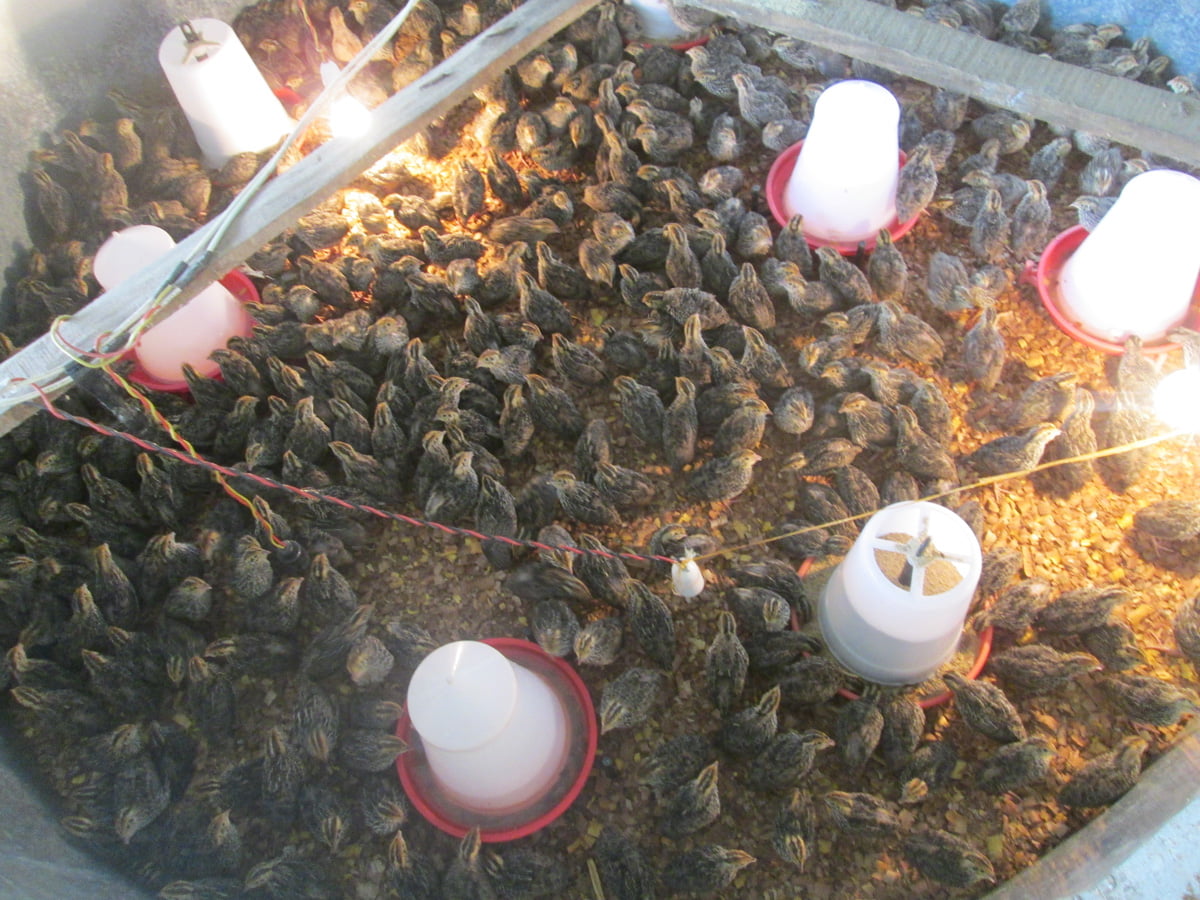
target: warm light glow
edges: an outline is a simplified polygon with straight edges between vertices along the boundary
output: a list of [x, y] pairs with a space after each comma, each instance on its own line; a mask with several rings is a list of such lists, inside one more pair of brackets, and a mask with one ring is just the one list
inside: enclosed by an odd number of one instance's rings
[[1156, 416], [1174, 430], [1192, 433], [1200, 433], [1200, 368], [1188, 367], [1170, 373], [1163, 377], [1154, 391], [1153, 398]]
[[[333, 101], [327, 118], [333, 138], [354, 138], [365, 134], [371, 123], [371, 112], [359, 101], [342, 90]], [[321, 64], [320, 71], [323, 83], [327, 89], [336, 79], [340, 71], [333, 61]]]
[[1145, 341], [1158, 340], [1185, 318], [1195, 292], [1200, 258], [1200, 179], [1170, 169], [1151, 170], [1130, 180], [1111, 209], [1063, 266], [1059, 286], [1065, 310], [1080, 328], [1094, 336], [1118, 342], [1135, 333]]
[[812, 122], [783, 193], [783, 207], [788, 217], [802, 215], [805, 234], [824, 241], [854, 243], [875, 238], [879, 230], [895, 220], [895, 198], [898, 179], [898, 138], [899, 104], [892, 93], [877, 83], [852, 79], [834, 84], [823, 92], [814, 105]]

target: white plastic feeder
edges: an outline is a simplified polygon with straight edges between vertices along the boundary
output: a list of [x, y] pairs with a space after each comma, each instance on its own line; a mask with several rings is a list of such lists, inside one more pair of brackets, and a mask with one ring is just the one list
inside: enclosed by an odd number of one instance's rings
[[[231, 336], [249, 334], [251, 323], [243, 305], [231, 292], [218, 282], [214, 282], [173, 313], [144, 332], [134, 346], [134, 354], [145, 373], [160, 382], [178, 382], [183, 380], [182, 366], [186, 363], [192, 365], [201, 376], [212, 377], [220, 371], [217, 363], [208, 358], [213, 350], [226, 346]], [[168, 252], [176, 245], [167, 231], [152, 225], [137, 225], [113, 233], [98, 249], [93, 262], [93, 273], [103, 288], [109, 290]]]
[[899, 161], [898, 127], [900, 108], [895, 96], [883, 86], [866, 80], [846, 80], [828, 87], [814, 103], [812, 121], [783, 193], [783, 206], [787, 216], [802, 215], [806, 235], [831, 243], [853, 243], [872, 239], [895, 219]]
[[413, 726], [420, 736], [430, 770], [446, 795], [468, 810], [490, 813], [519, 809], [543, 796], [559, 778], [568, 757], [569, 739], [566, 711], [552, 688], [538, 675], [510, 661], [498, 650], [481, 642], [459, 641], [442, 646], [427, 656], [414, 672], [407, 693], [408, 713]]
[[973, 531], [955, 512], [930, 502], [908, 502], [890, 505], [871, 516], [845, 558], [833, 572], [819, 603], [819, 619], [824, 639], [833, 655], [845, 666], [870, 681], [885, 684], [911, 684], [928, 678], [954, 654], [981, 569], [982, 550]]
[[207, 166], [218, 169], [231, 157], [243, 152], [258, 152], [272, 146], [291, 128], [292, 122], [231, 27], [218, 19], [198, 18], [172, 29], [161, 43], [158, 55], [159, 62], [193, 131]]
[[1119, 342], [1134, 334], [1146, 341], [1158, 340], [1187, 316], [1200, 272], [1200, 180], [1182, 172], [1164, 169], [1148, 171], [1128, 181], [1117, 201], [1063, 266], [1059, 283], [1061, 300], [1069, 317], [1090, 335]]
[[625, 0], [626, 4], [633, 8], [637, 14], [643, 37], [648, 41], [666, 43], [684, 42], [694, 37], [694, 33], [684, 29], [677, 24], [671, 15], [667, 0]]

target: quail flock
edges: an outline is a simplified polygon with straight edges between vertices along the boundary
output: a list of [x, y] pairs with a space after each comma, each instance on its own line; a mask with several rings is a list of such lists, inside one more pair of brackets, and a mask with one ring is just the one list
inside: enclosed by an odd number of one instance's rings
[[[1194, 695], [1146, 672], [1147, 655], [1117, 611], [1139, 599], [1117, 583], [1056, 588], [1030, 575], [1015, 548], [990, 548], [971, 627], [993, 629], [997, 646], [985, 677], [944, 676], [955, 704], [928, 716], [911, 690], [864, 691], [805, 627], [817, 602], [795, 565], [845, 553], [862, 517], [880, 506], [1147, 437], [1158, 427], [1144, 410], [1156, 373], [1133, 339], [1105, 387], [1066, 371], [1039, 378], [1011, 357], [1013, 324], [998, 302], [1059, 221], [1051, 204], [1067, 200], [1090, 229], [1129, 178], [1159, 163], [1090, 134], [1058, 130], [947, 92], [893, 81], [903, 103], [900, 218], [926, 214], [956, 239], [929, 254], [882, 234], [856, 257], [808, 247], [801, 217], [772, 226], [752, 174], [764, 159], [803, 136], [821, 81], [890, 74], [801, 42], [672, 8], [710, 40], [685, 51], [641, 43], [631, 9], [604, 2], [249, 257], [260, 292], [253, 334], [216, 353], [221, 379], [185, 372], [194, 404], [156, 393], [152, 402], [201, 453], [233, 468], [492, 536], [478, 545], [534, 641], [582, 667], [597, 699], [602, 754], [637, 743], [636, 773], [601, 767], [589, 791], [654, 795], [648, 830], [589, 829], [585, 846], [604, 896], [713, 895], [777, 858], [780, 884], [813, 870], [825, 844], [884, 847], [917, 878], [975, 890], [996, 880], [995, 856], [921, 815], [960, 769], [959, 749], [977, 748], [966, 769], [984, 793], [1058, 788], [1064, 809], [1110, 804], [1138, 780], [1148, 741], [1129, 736], [1070, 772], [1026, 704], [1095, 683], [1121, 721], [1165, 729], [1197, 710]], [[0, 437], [4, 676], [12, 716], [63, 805], [63, 827], [164, 897], [392, 895], [419, 898], [564, 896], [589, 877], [538, 841], [486, 846], [476, 828], [455, 843], [412, 816], [390, 770], [409, 746], [393, 735], [406, 681], [422, 657], [449, 636], [445, 598], [431, 620], [379, 600], [358, 569], [377, 533], [368, 515], [271, 489], [255, 497], [256, 520], [218, 492], [206, 473], [40, 415]], [[81, 122], [34, 151], [27, 175], [33, 248], [3, 310], [5, 356], [96, 295], [90, 255], [113, 228], [155, 223], [179, 241], [229, 204], [262, 160], [248, 153], [205, 171], [179, 110], [112, 91], [110, 119]], [[233, 24], [272, 87], [315, 97], [320, 59], [348, 60], [396, 11], [383, 1], [248, 6]], [[1021, 0], [1005, 13], [968, 0], [910, 8], [938, 24], [1179, 92], [1168, 61], [1114, 26], [1067, 26], [1046, 39], [1038, 4]], [[509, 10], [511, 3], [423, 2], [352, 88], [371, 106], [404, 87]], [[716, 588], [690, 606], [669, 594], [661, 561], [616, 558], [633, 528], [652, 557], [717, 552], [719, 526], [779, 484], [790, 499], [773, 529], [782, 558], [715, 566]], [[1200, 522], [1193, 500], [1145, 505], [1132, 519], [1132, 541], [1148, 560], [1192, 557]], [[1034, 473], [1044, 495], [1069, 499], [1101, 478], [1116, 492], [1146, 481], [1144, 450]], [[62, 406], [162, 442], [161, 427], [102, 377], [86, 375]], [[769, 809], [762, 839], [723, 828], [747, 791]], [[1200, 659], [1200, 608], [1192, 597], [1173, 614], [1180, 653]], [[654, 736], [691, 694], [706, 715]], [[537, 555], [497, 538], [539, 539]], [[718, 608], [698, 630], [697, 603]], [[953, 411], [967, 403], [977, 435]]]

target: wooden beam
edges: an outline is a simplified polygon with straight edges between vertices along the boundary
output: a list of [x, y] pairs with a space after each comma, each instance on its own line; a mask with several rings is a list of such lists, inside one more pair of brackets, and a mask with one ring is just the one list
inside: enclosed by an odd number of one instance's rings
[[[593, 7], [599, 0], [529, 0], [477, 36], [456, 53], [374, 109], [370, 129], [361, 138], [329, 141], [263, 186], [231, 226], [212, 259], [165, 309], [163, 314], [192, 298], [204, 287], [238, 264], [335, 192], [351, 182], [378, 159], [450, 109]], [[73, 346], [92, 348], [98, 335], [115, 330], [133, 310], [155, 295], [189, 253], [214, 229], [214, 220], [181, 242], [172, 252], [88, 304], [61, 326], [61, 336]], [[30, 382], [42, 383], [69, 371], [73, 361], [45, 334], [0, 365], [0, 435], [42, 408], [39, 400], [30, 401]]]
[[1200, 165], [1200, 100], [1031, 54], [864, 0], [688, 0], [695, 5], [732, 18], [807, 41], [952, 91], [1062, 126], [1107, 136], [1112, 140], [1194, 165]]

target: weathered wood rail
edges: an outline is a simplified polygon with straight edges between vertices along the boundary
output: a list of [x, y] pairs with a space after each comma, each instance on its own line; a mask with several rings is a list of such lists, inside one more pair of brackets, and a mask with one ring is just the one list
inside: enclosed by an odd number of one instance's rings
[[[396, 147], [593, 7], [599, 0], [527, 0], [522, 6], [475, 37], [458, 52], [374, 109], [369, 132], [354, 140], [331, 140], [264, 185], [231, 226], [212, 259], [164, 309], [163, 314], [189, 300], [207, 284], [238, 264]], [[84, 307], [61, 327], [62, 338], [76, 347], [93, 347], [97, 336], [113, 330], [126, 319], [130, 310], [143, 305], [215, 227], [215, 219], [180, 243], [172, 252]], [[43, 408], [37, 399], [29, 400], [30, 381], [40, 382], [61, 375], [73, 361], [45, 334], [0, 365], [0, 435]]]

